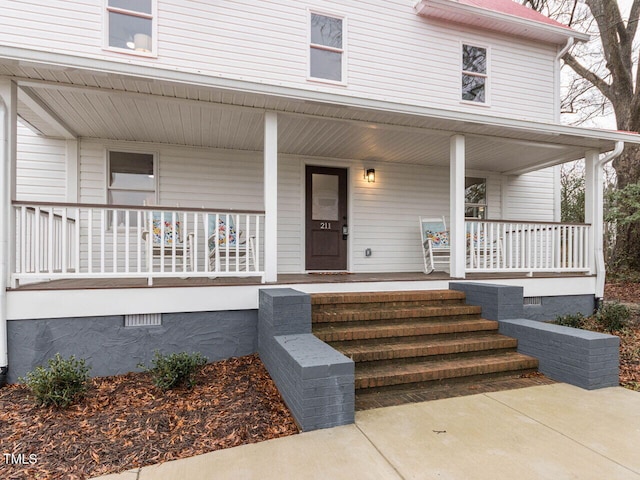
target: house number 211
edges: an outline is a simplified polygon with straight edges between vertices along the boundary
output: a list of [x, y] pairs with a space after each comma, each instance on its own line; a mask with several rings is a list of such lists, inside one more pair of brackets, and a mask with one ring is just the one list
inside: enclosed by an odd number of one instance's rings
[[320, 225], [320, 229], [324, 230], [328, 230], [331, 229], [331, 223], [329, 222], [321, 222]]

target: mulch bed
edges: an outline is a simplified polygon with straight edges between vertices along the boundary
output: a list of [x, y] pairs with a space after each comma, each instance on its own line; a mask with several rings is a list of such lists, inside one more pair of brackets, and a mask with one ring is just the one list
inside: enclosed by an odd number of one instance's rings
[[621, 282], [619, 283], [607, 283], [605, 286], [605, 299], [608, 301], [616, 301], [625, 304], [630, 307], [632, 313], [629, 327], [619, 332], [614, 333], [620, 337], [621, 342], [620, 349], [620, 384], [625, 387], [633, 390], [640, 391], [640, 283], [632, 282]]
[[[81, 479], [196, 455], [212, 451], [294, 434], [298, 432], [296, 424], [258, 356], [251, 355], [208, 364], [200, 372], [195, 388], [163, 392], [154, 386], [148, 373], [135, 373], [94, 379], [85, 399], [65, 410], [37, 407], [23, 385], [13, 385], [0, 389], [0, 477], [4, 479]], [[9, 465], [4, 454], [25, 454], [25, 465]], [[37, 462], [29, 464], [29, 454], [37, 455]]]

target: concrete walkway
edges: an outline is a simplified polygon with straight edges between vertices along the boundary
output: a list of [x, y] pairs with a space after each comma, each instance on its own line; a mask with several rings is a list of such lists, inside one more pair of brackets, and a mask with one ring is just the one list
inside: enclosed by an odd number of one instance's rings
[[640, 394], [619, 387], [590, 391], [564, 384], [549, 385], [357, 412], [355, 425], [310, 432], [255, 444], [247, 445], [107, 476], [102, 480], [297, 479], [448, 479], [589, 480], [640, 479]]

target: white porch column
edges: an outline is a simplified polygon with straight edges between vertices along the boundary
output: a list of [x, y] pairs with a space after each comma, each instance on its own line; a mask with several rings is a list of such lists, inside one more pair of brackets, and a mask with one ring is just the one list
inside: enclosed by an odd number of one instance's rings
[[585, 223], [591, 224], [589, 232], [589, 243], [591, 267], [591, 274], [597, 275], [596, 296], [602, 299], [604, 292], [604, 275], [605, 269], [603, 247], [603, 206], [604, 202], [603, 181], [603, 168], [599, 161], [599, 152], [596, 150], [590, 150], [585, 153]]
[[[599, 155], [597, 150], [590, 150], [585, 153], [584, 192], [584, 222], [592, 225], [589, 231], [589, 246], [594, 254], [598, 249], [598, 243], [602, 246], [602, 212], [603, 208], [602, 175], [602, 169], [598, 167], [598, 159]], [[597, 273], [596, 256], [591, 259], [591, 272], [594, 276]]]
[[13, 214], [11, 202], [15, 198], [16, 182], [17, 121], [17, 88], [15, 83], [8, 79], [0, 78], [0, 387], [5, 382], [8, 365], [6, 302], [6, 287], [10, 285], [11, 275], [15, 267], [15, 255], [12, 254], [15, 242], [15, 218]]
[[277, 210], [278, 206], [277, 199], [278, 191], [277, 184], [278, 178], [277, 171], [278, 167], [277, 144], [277, 114], [274, 112], [266, 112], [264, 120], [264, 191], [265, 225], [264, 247], [265, 257], [264, 269], [266, 282], [273, 282], [277, 281], [277, 233], [278, 227]]
[[462, 135], [453, 135], [450, 140], [450, 246], [451, 250], [450, 263], [450, 276], [454, 278], [465, 278], [466, 256], [466, 240], [464, 219], [465, 217], [465, 137]]

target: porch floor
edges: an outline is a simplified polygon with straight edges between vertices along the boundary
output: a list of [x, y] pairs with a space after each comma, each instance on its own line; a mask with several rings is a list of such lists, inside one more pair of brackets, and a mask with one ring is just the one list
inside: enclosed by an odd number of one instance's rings
[[[189, 287], [218, 286], [262, 285], [258, 277], [219, 277], [214, 279], [198, 277], [199, 278], [154, 278], [152, 286], [147, 285], [147, 279], [143, 278], [71, 279], [64, 279], [19, 285], [15, 290], [59, 290], [92, 289], [143, 288]], [[362, 282], [439, 281], [455, 280], [444, 272], [434, 272], [427, 275], [422, 272], [390, 272], [386, 273], [317, 273], [295, 274], [279, 274], [277, 282], [269, 283], [271, 285], [334, 283], [358, 283]], [[509, 279], [523, 279], [532, 277], [522, 273], [471, 273], [466, 275], [466, 280]], [[533, 278], [564, 278], [577, 277], [584, 278], [586, 274], [566, 273], [534, 273]]]

